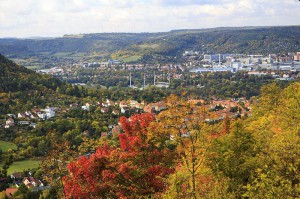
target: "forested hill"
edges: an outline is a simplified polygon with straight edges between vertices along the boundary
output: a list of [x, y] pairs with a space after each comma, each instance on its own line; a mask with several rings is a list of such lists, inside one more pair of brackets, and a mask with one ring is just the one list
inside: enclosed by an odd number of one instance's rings
[[38, 74], [31, 70], [27, 69], [24, 67], [16, 64], [4, 56], [0, 54], [0, 92], [2, 93], [13, 92], [19, 92], [17, 91], [24, 92], [34, 90], [40, 90], [38, 91], [47, 90], [55, 90], [57, 87], [62, 85], [62, 82], [50, 76], [42, 75]]
[[20, 66], [16, 64], [12, 61], [8, 59], [4, 56], [0, 54], [0, 76], [1, 78], [6, 77], [14, 77], [18, 75], [22, 75], [26, 74], [29, 75], [35, 73], [31, 70], [27, 69], [24, 67]]
[[299, 51], [300, 37], [300, 26], [282, 26], [280, 27], [246, 27], [224, 28], [217, 28], [190, 30], [176, 30], [168, 32], [152, 33], [105, 33], [72, 35], [66, 35], [60, 38], [30, 39], [0, 39], [0, 53], [4, 54], [10, 57], [31, 56], [37, 55], [40, 56], [54, 56], [58, 53], [67, 53], [68, 55], [83, 53], [86, 55], [98, 55], [99, 58], [108, 57], [112, 54], [112, 57], [119, 59], [133, 55], [135, 59], [152, 60], [161, 56], [175, 56], [180, 57], [185, 50], [195, 50], [204, 53], [258, 53], [267, 54], [273, 52], [275, 53]]

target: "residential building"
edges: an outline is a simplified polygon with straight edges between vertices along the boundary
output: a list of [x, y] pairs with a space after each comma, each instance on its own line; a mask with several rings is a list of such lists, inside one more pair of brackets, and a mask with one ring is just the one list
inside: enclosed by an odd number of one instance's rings
[[300, 61], [300, 52], [297, 52], [294, 56], [294, 61]]
[[27, 188], [40, 187], [44, 186], [44, 184], [39, 180], [32, 177], [24, 177], [22, 182], [24, 183]]
[[12, 117], [9, 117], [6, 121], [5, 129], [6, 128], [10, 128], [10, 127], [15, 125], [14, 120]]

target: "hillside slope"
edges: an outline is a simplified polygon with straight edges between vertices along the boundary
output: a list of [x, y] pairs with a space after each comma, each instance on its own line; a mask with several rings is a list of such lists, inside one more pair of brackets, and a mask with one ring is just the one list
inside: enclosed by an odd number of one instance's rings
[[60, 103], [59, 99], [67, 99], [67, 96], [63, 96], [56, 91], [56, 89], [67, 85], [56, 78], [46, 75], [42, 75], [35, 73], [35, 72], [18, 65], [13, 62], [0, 54], [0, 115], [18, 111], [22, 111], [29, 110], [34, 106], [45, 106]]
[[[185, 50], [196, 50], [202, 53], [232, 53], [267, 54], [271, 52], [278, 53], [299, 51], [300, 37], [300, 26], [285, 26], [280, 27], [246, 27], [224, 28], [216, 28], [193, 30], [176, 30], [168, 32], [154, 33], [105, 33], [74, 35], [67, 35], [61, 38], [47, 39], [0, 39], [0, 53], [4, 54], [10, 57], [35, 56], [44, 56], [48, 57], [55, 56], [55, 53], [85, 53], [85, 55], [97, 54], [99, 59], [108, 57], [112, 55], [113, 58], [124, 58], [133, 56], [137, 59], [141, 59], [145, 61], [153, 61], [162, 57], [175, 56], [180, 57]], [[65, 57], [69, 56], [71, 54], [66, 54]]]
[[24, 92], [32, 90], [43, 90], [47, 89], [54, 90], [59, 86], [62, 85], [62, 82], [50, 76], [42, 75], [40, 75], [31, 70], [25, 68], [25, 67], [17, 65], [12, 61], [0, 54], [0, 92], [15, 92], [19, 91]]

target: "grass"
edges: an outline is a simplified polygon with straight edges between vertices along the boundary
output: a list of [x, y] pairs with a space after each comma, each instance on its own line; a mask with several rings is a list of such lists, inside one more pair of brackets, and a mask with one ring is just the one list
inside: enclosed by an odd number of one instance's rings
[[155, 44], [153, 44], [149, 43], [145, 43], [138, 46], [138, 47], [142, 49], [150, 49], [148, 48], [152, 49], [156, 49], [160, 47], [160, 45], [158, 44], [153, 43]]
[[24, 170], [31, 169], [39, 167], [39, 165], [41, 162], [42, 161], [32, 160], [25, 160], [21, 161], [13, 162], [13, 164], [9, 167], [8, 172], [8, 174], [11, 174], [15, 172], [15, 171], [18, 172], [22, 172]]
[[72, 53], [70, 52], [57, 52], [55, 53], [51, 56], [62, 57], [66, 57], [70, 55]]
[[70, 57], [84, 57], [85, 55], [85, 53], [73, 53], [75, 54], [71, 54]]
[[17, 149], [17, 147], [14, 143], [10, 142], [2, 141], [0, 139], [0, 150], [2, 150], [4, 152], [8, 151], [10, 149]]
[[132, 55], [134, 56], [130, 56], [128, 57], [122, 58], [122, 61], [126, 63], [129, 62], [136, 61], [140, 59], [142, 57], [139, 55]]
[[73, 54], [69, 54], [67, 57], [77, 60], [82, 59], [83, 56], [84, 58], [85, 54], [86, 53], [75, 53]]
[[26, 68], [33, 70], [38, 69], [41, 67], [39, 66], [26, 66]]

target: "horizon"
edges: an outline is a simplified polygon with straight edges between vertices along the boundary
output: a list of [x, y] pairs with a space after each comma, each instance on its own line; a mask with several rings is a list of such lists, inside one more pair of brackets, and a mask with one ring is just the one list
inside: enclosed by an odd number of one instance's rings
[[41, 37], [62, 37], [63, 35], [78, 34], [107, 33], [122, 33], [169, 32], [170, 30], [187, 29], [202, 29], [218, 27], [272, 26], [293, 26], [299, 24], [298, 20], [300, 17], [300, 1], [296, 0], [242, 0], [238, 1], [230, 0], [218, 0], [214, 1], [202, 0], [131, 0], [127, 1], [117, 0], [53, 0], [49, 2], [38, 0], [26, 0], [25, 5], [23, 0], [2, 0], [0, 3], [0, 38], [18, 38]]

